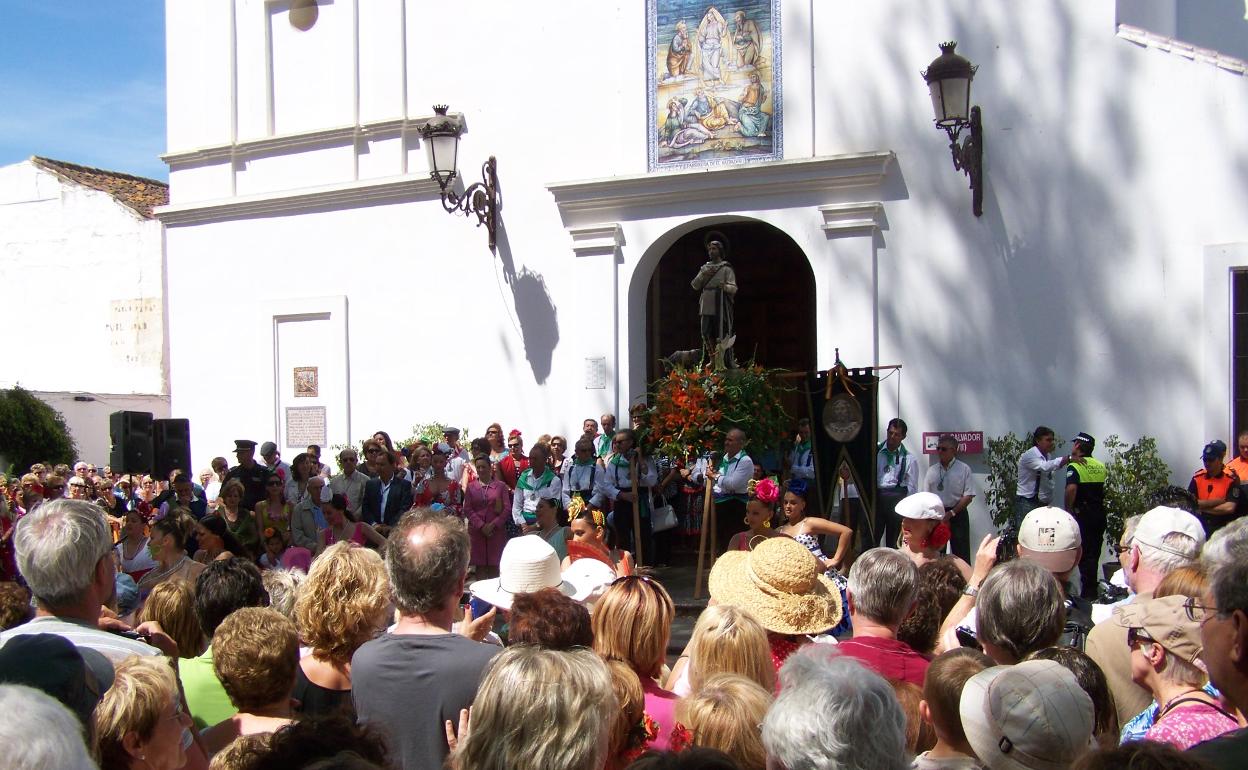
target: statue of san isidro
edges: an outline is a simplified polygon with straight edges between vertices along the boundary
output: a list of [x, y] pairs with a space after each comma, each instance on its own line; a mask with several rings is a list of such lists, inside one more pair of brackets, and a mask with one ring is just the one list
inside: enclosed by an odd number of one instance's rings
[[738, 288], [732, 266], [726, 259], [726, 239], [717, 231], [708, 234], [704, 242], [708, 259], [701, 267], [691, 283], [693, 289], [700, 291], [699, 311], [704, 360], [713, 360], [715, 368], [737, 368], [734, 347], [736, 336], [733, 331], [734, 303]]

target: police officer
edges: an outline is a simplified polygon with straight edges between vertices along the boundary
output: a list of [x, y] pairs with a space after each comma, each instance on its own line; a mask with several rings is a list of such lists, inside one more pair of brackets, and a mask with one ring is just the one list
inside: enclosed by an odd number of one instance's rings
[[1215, 440], [1208, 443], [1202, 451], [1203, 468], [1193, 476], [1188, 489], [1197, 499], [1199, 508], [1198, 516], [1205, 530], [1207, 537], [1239, 516], [1242, 512], [1243, 494], [1238, 476], [1223, 463], [1227, 449], [1225, 443], [1220, 440]]
[[1066, 473], [1065, 508], [1073, 515], [1079, 526], [1083, 551], [1078, 566], [1080, 578], [1080, 597], [1091, 601], [1096, 598], [1098, 581], [1097, 573], [1105, 532], [1104, 490], [1107, 477], [1107, 470], [1104, 464], [1091, 456], [1095, 448], [1095, 439], [1086, 432], [1081, 432], [1074, 437], [1070, 463]]
[[236, 448], [235, 452], [238, 464], [229, 470], [226, 475], [226, 480], [237, 479], [243, 484], [244, 490], [243, 507], [248, 510], [254, 510], [257, 503], [265, 498], [265, 486], [271, 472], [268, 468], [255, 462], [255, 451], [257, 445], [255, 441], [245, 439], [235, 441]]

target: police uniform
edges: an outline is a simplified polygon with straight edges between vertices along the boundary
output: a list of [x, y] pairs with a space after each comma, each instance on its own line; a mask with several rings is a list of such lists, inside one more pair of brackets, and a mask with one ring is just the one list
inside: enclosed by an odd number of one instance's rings
[[1210, 477], [1204, 467], [1196, 472], [1187, 488], [1199, 501], [1215, 499], [1224, 499], [1235, 504], [1235, 511], [1229, 514], [1215, 514], [1209, 511], [1199, 510], [1198, 515], [1207, 537], [1241, 515], [1243, 511], [1244, 501], [1239, 479], [1232, 469], [1224, 467], [1222, 473], [1215, 477]]
[[1071, 462], [1066, 473], [1066, 485], [1076, 485], [1074, 504], [1070, 512], [1079, 525], [1083, 551], [1078, 567], [1081, 580], [1081, 596], [1086, 599], [1095, 598], [1097, 589], [1097, 571], [1105, 534], [1104, 490], [1107, 477], [1107, 469], [1103, 463], [1089, 456], [1083, 458], [1083, 463]]
[[[248, 510], [254, 510], [257, 503], [265, 499], [266, 495], [266, 484], [271, 473], [269, 469], [263, 465], [254, 462], [250, 468], [239, 465], [230, 468], [225, 477], [226, 482], [233, 479], [240, 481], [244, 488], [242, 507]], [[248, 440], [235, 440], [236, 451], [248, 449], [255, 450], [256, 442]]]

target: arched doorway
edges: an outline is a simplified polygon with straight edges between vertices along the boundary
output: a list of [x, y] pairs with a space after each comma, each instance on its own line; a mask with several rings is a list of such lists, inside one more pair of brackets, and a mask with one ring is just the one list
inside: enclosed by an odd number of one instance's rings
[[753, 359], [764, 366], [803, 372], [814, 370], [816, 362], [816, 311], [814, 278], [807, 256], [787, 234], [772, 225], [754, 221], [740, 221], [700, 227], [679, 237], [660, 259], [649, 282], [646, 303], [647, 382], [652, 382], [663, 374], [660, 360], [676, 351], [700, 349], [697, 294], [689, 284], [706, 258], [704, 238], [712, 229], [723, 233], [729, 244], [728, 260], [732, 263], [739, 288], [735, 305], [736, 354], [741, 365]]

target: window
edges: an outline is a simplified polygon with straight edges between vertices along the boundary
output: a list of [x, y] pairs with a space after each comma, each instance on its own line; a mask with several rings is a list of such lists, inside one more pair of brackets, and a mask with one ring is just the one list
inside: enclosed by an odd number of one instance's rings
[[1231, 273], [1232, 279], [1232, 316], [1231, 320], [1232, 354], [1232, 418], [1235, 431], [1232, 438], [1248, 428], [1248, 270], [1235, 270]]

